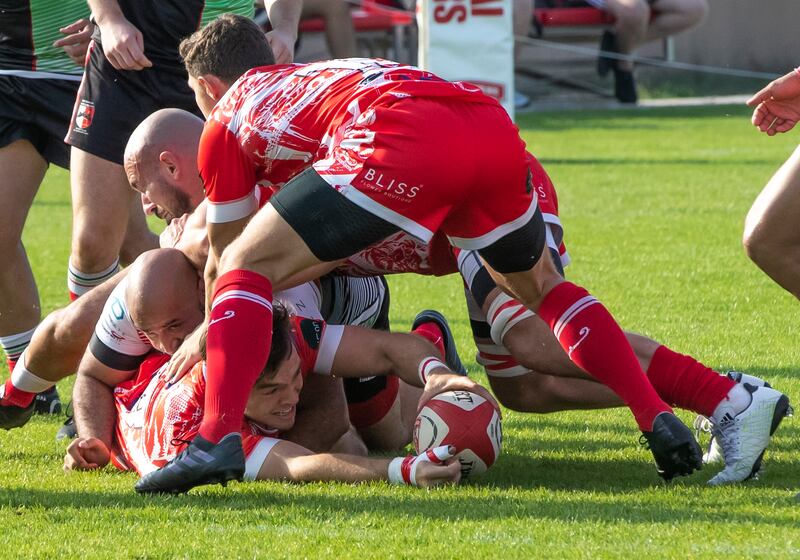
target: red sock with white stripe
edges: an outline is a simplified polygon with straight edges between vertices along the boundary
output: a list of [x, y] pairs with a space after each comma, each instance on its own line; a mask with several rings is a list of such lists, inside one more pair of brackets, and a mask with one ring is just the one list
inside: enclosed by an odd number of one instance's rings
[[736, 385], [734, 381], [714, 371], [690, 356], [677, 353], [662, 345], [654, 353], [647, 371], [648, 376], [653, 386], [662, 398], [675, 406], [707, 416], [711, 416], [716, 408]]
[[234, 270], [217, 278], [207, 336], [207, 358], [205, 403], [203, 420], [198, 433], [215, 444], [228, 434], [240, 430], [248, 397], [256, 380], [266, 364], [271, 345], [272, 331], [272, 287], [268, 279], [256, 273], [245, 270]]
[[444, 338], [442, 331], [435, 322], [431, 321], [419, 325], [415, 330], [411, 331], [412, 333], [422, 337], [431, 342], [438, 350], [442, 359], [445, 355]]
[[11, 405], [26, 408], [31, 404], [37, 394], [45, 391], [51, 388], [56, 384], [53, 381], [47, 380], [40, 377], [29, 371], [26, 366], [25, 354], [23, 351], [14, 367], [11, 375], [2, 388], [2, 398], [0, 398], [0, 406], [4, 406]]
[[563, 282], [548, 293], [543, 300], [537, 312], [550, 327], [572, 361], [615, 392], [629, 406], [641, 431], [651, 431], [654, 418], [660, 413], [672, 410], [658, 395], [640, 366], [637, 359], [624, 334], [611, 315], [604, 306], [584, 289], [569, 282]]

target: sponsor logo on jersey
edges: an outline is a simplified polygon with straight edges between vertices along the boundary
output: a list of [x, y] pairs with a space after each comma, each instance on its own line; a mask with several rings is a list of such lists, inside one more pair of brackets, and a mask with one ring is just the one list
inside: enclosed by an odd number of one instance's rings
[[312, 350], [317, 350], [320, 344], [323, 327], [323, 322], [318, 320], [310, 319], [302, 319], [300, 322], [300, 328], [303, 339]]
[[414, 185], [370, 168], [364, 173], [363, 178], [369, 188], [375, 191], [380, 192], [386, 196], [395, 200], [410, 201], [414, 199], [423, 187], [423, 185]]
[[91, 125], [95, 112], [94, 103], [84, 100], [82, 100], [79, 106], [75, 120], [75, 124], [74, 131], [83, 133], [85, 134], [87, 130]]

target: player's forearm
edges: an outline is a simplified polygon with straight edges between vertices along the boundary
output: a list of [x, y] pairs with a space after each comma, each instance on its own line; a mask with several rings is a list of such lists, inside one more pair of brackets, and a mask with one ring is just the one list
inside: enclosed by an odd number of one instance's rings
[[82, 437], [94, 437], [99, 439], [110, 448], [112, 440], [116, 418], [116, 412], [112, 388], [95, 378], [85, 374], [78, 374], [73, 391], [73, 410], [78, 433]]
[[286, 479], [295, 482], [327, 481], [356, 482], [362, 482], [382, 480], [388, 480], [388, 469], [391, 459], [385, 458], [371, 458], [340, 454], [317, 454], [291, 458], [286, 460]]
[[121, 19], [126, 19], [121, 9], [117, 0], [88, 0], [88, 4], [91, 10], [92, 15], [95, 21], [101, 26], [107, 23], [120, 20]]
[[430, 357], [439, 358], [438, 350], [422, 337], [410, 334], [391, 333], [356, 327], [347, 327], [334, 360], [331, 373], [341, 377], [360, 377], [370, 375], [396, 375], [408, 384], [419, 387], [425, 386], [419, 374], [420, 364]]
[[302, 0], [263, 0], [264, 6], [268, 14], [271, 27], [274, 31], [278, 31], [296, 37], [302, 8]]

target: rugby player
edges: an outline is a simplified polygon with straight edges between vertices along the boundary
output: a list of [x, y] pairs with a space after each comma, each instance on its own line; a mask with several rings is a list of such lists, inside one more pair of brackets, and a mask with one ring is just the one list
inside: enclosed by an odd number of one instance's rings
[[[459, 248], [477, 250], [501, 285], [548, 323], [573, 361], [603, 383], [624, 377], [616, 390], [631, 409], [661, 471], [671, 476], [688, 474], [700, 467], [702, 453], [692, 434], [653, 389], [622, 332], [606, 309], [584, 289], [563, 280], [544, 247], [547, 235], [527, 168], [524, 144], [509, 117], [497, 103], [469, 84], [447, 82], [418, 69], [381, 61], [354, 59], [305, 65], [256, 67], [274, 64], [274, 58], [256, 26], [244, 18], [224, 15], [182, 43], [181, 50], [199, 106], [207, 118], [199, 150], [199, 167], [209, 202], [207, 221], [210, 247], [207, 275], [208, 366], [205, 415], [197, 436], [182, 455], [169, 465], [142, 478], [139, 486], [171, 491], [174, 470], [188, 477], [182, 488], [219, 480], [223, 473], [241, 477], [245, 466], [240, 460], [241, 438], [237, 431], [249, 391], [267, 359], [271, 328], [272, 289], [284, 289], [335, 267], [338, 262], [401, 230], [428, 242], [439, 229]], [[279, 190], [258, 212], [253, 185], [266, 180]], [[187, 342], [197, 348], [203, 328]]]
[[[25, 220], [48, 166], [52, 164], [69, 169], [69, 148], [63, 141], [82, 71], [81, 62], [87, 46], [90, 26], [87, 5], [82, 0], [46, 1], [39, 2], [0, 0], [0, 152], [0, 185], [4, 198], [0, 211], [0, 252], [3, 256], [3, 265], [0, 269], [0, 343], [6, 355], [9, 372], [13, 371], [18, 358], [30, 342], [34, 329], [42, 317], [37, 287], [21, 238]], [[60, 399], [54, 387], [43, 393], [36, 383], [15, 390], [9, 379], [0, 391], [0, 417], [7, 406], [31, 408], [43, 412], [60, 412]]]
[[[298, 408], [302, 384], [317, 374], [343, 376], [400, 372], [410, 380], [416, 379], [418, 363], [429, 358], [432, 348], [419, 337], [394, 334], [356, 327], [339, 327], [312, 319], [289, 315], [282, 305], [276, 303], [271, 356], [249, 396], [241, 431], [246, 480], [288, 480], [292, 481], [333, 480], [351, 482], [378, 480], [422, 486], [431, 486], [460, 480], [458, 461], [450, 460], [455, 450], [444, 447], [420, 455], [389, 459], [337, 454], [318, 454], [285, 439], [282, 434], [293, 426], [296, 417], [303, 417]], [[64, 463], [65, 470], [100, 468], [110, 461], [121, 470], [134, 470], [143, 475], [165, 464], [183, 451], [196, 432], [203, 414], [205, 382], [203, 362], [196, 364], [190, 373], [171, 386], [160, 374], [168, 357], [155, 355], [142, 362], [135, 378], [114, 385], [114, 399], [118, 419], [104, 431], [113, 431], [112, 442], [98, 438], [79, 438], [69, 446]], [[81, 392], [75, 396], [76, 405], [83, 406]]]
[[[458, 251], [458, 268], [465, 280], [467, 303], [480, 363], [484, 365], [492, 387], [501, 403], [514, 410], [541, 413], [572, 409], [605, 408], [624, 405], [613, 390], [599, 383], [569, 360], [545, 324], [521, 305], [499, 290], [474, 252]], [[788, 398], [768, 387], [761, 389], [765, 381], [744, 374], [745, 385], [739, 385], [727, 376], [722, 376], [690, 356], [682, 355], [642, 335], [625, 333], [637, 357], [657, 392], [665, 401], [711, 418], [713, 436], [726, 466], [725, 472], [712, 479], [713, 484], [739, 481], [751, 477], [759, 470], [764, 450], [788, 409]], [[162, 215], [173, 215], [182, 210], [181, 199], [199, 200], [203, 184], [191, 170], [201, 132], [199, 119], [178, 110], [165, 110], [149, 116], [133, 134], [126, 151], [126, 167], [131, 181], [142, 193], [142, 197]], [[398, 271], [424, 273], [456, 270], [453, 254], [440, 255], [424, 247], [419, 262], [427, 262], [425, 267], [414, 266], [411, 260], [386, 266], [386, 260], [375, 255], [402, 255], [392, 243], [381, 243], [343, 266], [349, 273], [396, 272], [398, 266], [411, 266]], [[547, 229], [547, 246], [554, 263], [561, 272], [570, 260], [564, 244], [555, 188], [541, 164], [529, 153], [528, 163]], [[181, 222], [174, 220], [167, 232], [174, 239], [187, 232]], [[194, 228], [202, 225], [198, 215], [193, 213]], [[175, 162], [171, 165], [159, 164], [160, 160]], [[484, 300], [483, 307], [477, 304], [476, 299]], [[724, 421], [728, 414], [735, 420]]]
[[[65, 141], [72, 146], [72, 173], [73, 233], [68, 282], [71, 298], [76, 298], [114, 275], [121, 262], [130, 263], [142, 252], [157, 246], [157, 239], [148, 229], [140, 206], [129, 189], [121, 164], [125, 143], [133, 128], [154, 110], [165, 107], [177, 107], [196, 112], [197, 108], [186, 82], [186, 73], [178, 55], [179, 41], [218, 15], [229, 11], [247, 16], [253, 16], [253, 1], [242, 0], [181, 2], [174, 0], [88, 0], [97, 26], [89, 52], [86, 68]], [[291, 62], [301, 6], [300, 0], [265, 0], [273, 27], [268, 38], [283, 62]]]

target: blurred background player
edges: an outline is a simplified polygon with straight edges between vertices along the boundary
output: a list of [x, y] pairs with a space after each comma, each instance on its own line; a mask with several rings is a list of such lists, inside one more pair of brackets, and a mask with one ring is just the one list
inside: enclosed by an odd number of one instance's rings
[[355, 32], [350, 13], [351, 3], [345, 0], [303, 0], [301, 19], [321, 17], [324, 21], [326, 43], [331, 59], [351, 58], [358, 55]]
[[[638, 46], [646, 42], [668, 37], [696, 26], [702, 21], [708, 10], [707, 0], [585, 0], [590, 4], [611, 14], [615, 19], [612, 30], [604, 32], [600, 46], [601, 51], [629, 55], [633, 53]], [[605, 77], [609, 71], [613, 71], [615, 84], [615, 96], [622, 103], [637, 103], [638, 97], [633, 73], [634, 63], [629, 59], [612, 59], [601, 54], [598, 60], [598, 74]]]
[[[0, 269], [0, 344], [5, 352], [10, 373], [27, 346], [40, 319], [41, 309], [37, 287], [21, 238], [28, 212], [50, 163], [69, 169], [69, 148], [63, 141], [83, 70], [81, 66], [91, 31], [88, 6], [81, 0], [46, 1], [0, 0], [0, 144], [0, 190], [4, 201], [0, 208], [0, 253], [4, 257]], [[54, 386], [33, 399], [44, 388], [34, 381], [16, 389], [9, 379], [0, 391], [0, 417], [5, 406], [34, 407], [40, 412], [55, 413], [60, 411], [60, 399]]]
[[[197, 112], [193, 95], [186, 83], [187, 76], [178, 54], [179, 41], [220, 14], [230, 12], [252, 17], [254, 8], [251, 0], [231, 0], [219, 2], [194, 1], [191, 5], [175, 0], [88, 0], [97, 26], [90, 49], [85, 74], [75, 102], [75, 109], [66, 140], [72, 147], [73, 236], [68, 278], [70, 296], [74, 299], [114, 275], [119, 266], [133, 261], [138, 254], [157, 246], [157, 239], [148, 229], [139, 203], [129, 188], [122, 167], [124, 146], [132, 130], [148, 115], [159, 108], [173, 106]], [[282, 62], [291, 62], [300, 11], [300, 0], [269, 0], [265, 3], [274, 28], [267, 37]]]
[[[800, 214], [800, 147], [798, 147], [770, 180], [755, 200], [746, 217], [743, 242], [748, 255], [756, 265], [782, 287], [796, 297], [800, 299], [800, 231], [796, 225], [797, 218]], [[754, 109], [752, 123], [761, 131], [771, 136], [792, 130], [800, 119], [800, 72], [796, 69], [767, 85], [748, 100], [747, 104]]]

